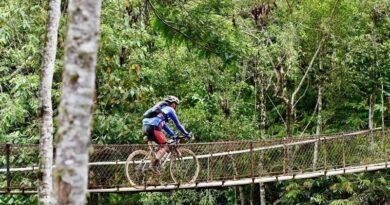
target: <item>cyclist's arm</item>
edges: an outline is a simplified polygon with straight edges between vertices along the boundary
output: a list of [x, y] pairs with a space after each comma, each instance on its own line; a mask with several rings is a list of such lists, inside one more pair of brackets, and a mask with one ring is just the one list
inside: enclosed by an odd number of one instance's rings
[[170, 115], [171, 120], [172, 119], [176, 126], [184, 135], [188, 135], [188, 133], [181, 124], [177, 117], [175, 112], [173, 111], [171, 112], [169, 112], [168, 115]]
[[168, 124], [164, 124], [164, 126], [162, 127], [164, 130], [165, 131], [172, 137], [176, 134], [166, 125]]

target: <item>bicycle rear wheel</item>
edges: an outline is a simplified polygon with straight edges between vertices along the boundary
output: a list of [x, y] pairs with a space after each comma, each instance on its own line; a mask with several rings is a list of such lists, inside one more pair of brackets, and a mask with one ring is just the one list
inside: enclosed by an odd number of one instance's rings
[[151, 174], [148, 169], [149, 166], [151, 162], [150, 157], [150, 153], [144, 150], [137, 150], [130, 154], [126, 161], [125, 170], [126, 176], [131, 186], [135, 187], [139, 187], [144, 186], [146, 185], [149, 179]]
[[191, 150], [182, 148], [178, 148], [178, 149], [181, 154], [181, 155], [180, 159], [176, 152], [172, 150], [172, 153], [170, 163], [170, 174], [174, 182], [178, 184], [194, 183], [196, 180], [198, 176], [200, 169], [199, 161], [198, 160], [195, 155]]

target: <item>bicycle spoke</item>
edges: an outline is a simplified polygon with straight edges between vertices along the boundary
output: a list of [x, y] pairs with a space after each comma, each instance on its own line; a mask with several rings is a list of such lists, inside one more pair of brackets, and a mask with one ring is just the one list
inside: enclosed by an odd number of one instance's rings
[[180, 157], [176, 155], [172, 160], [171, 164], [170, 165], [171, 176], [175, 183], [188, 183], [193, 182], [196, 178], [199, 172], [199, 163], [195, 155], [191, 150], [185, 149], [181, 149], [180, 152], [181, 152], [181, 156]]
[[128, 157], [128, 158], [126, 162], [126, 176], [129, 182], [132, 186], [137, 187], [144, 186], [147, 182], [150, 176], [149, 172], [148, 171], [148, 164], [150, 163], [149, 156], [148, 158], [149, 154], [146, 151], [142, 150], [138, 150], [134, 152]]

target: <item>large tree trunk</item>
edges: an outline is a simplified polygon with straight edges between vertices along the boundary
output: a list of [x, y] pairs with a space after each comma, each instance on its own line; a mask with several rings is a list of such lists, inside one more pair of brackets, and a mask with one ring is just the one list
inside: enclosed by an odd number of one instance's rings
[[62, 94], [59, 110], [59, 125], [58, 132], [59, 142], [57, 146], [56, 155], [55, 171], [53, 173], [55, 197], [57, 204], [73, 204], [80, 205], [85, 204], [88, 181], [88, 148], [91, 131], [92, 111], [93, 99], [95, 88], [95, 71], [97, 55], [100, 18], [101, 0], [84, 0], [80, 1], [70, 0], [68, 5], [69, 21], [65, 53]]
[[52, 178], [53, 152], [53, 120], [52, 116], [53, 114], [51, 96], [51, 89], [52, 85], [56, 53], [58, 29], [61, 11], [60, 9], [61, 1], [59, 0], [50, 0], [49, 5], [48, 15], [46, 29], [47, 29], [46, 38], [46, 42], [43, 55], [41, 68], [42, 72], [40, 90], [41, 112], [41, 116], [42, 122], [40, 144], [39, 176], [38, 181], [39, 180], [38, 196], [39, 204], [45, 205], [52, 204]]

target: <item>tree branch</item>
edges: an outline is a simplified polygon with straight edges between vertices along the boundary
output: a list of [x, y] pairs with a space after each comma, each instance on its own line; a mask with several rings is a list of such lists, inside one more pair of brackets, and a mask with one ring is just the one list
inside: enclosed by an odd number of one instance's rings
[[212, 50], [214, 49], [209, 48], [209, 46], [202, 44], [197, 41], [189, 35], [185, 33], [179, 29], [174, 26], [163, 18], [158, 12], [152, 3], [151, 0], [146, 0], [150, 7], [153, 11], [153, 12], [158, 19], [160, 21], [165, 25], [167, 26], [176, 32], [180, 34], [195, 44], [196, 44], [211, 52], [215, 52], [215, 53], [219, 54], [221, 53], [216, 50]]
[[190, 36], [183, 32], [179, 29], [175, 27], [169, 23], [163, 18], [161, 16], [157, 11], [154, 6], [151, 2], [150, 0], [147, 0], [147, 2], [150, 6], [152, 8], [153, 12], [160, 21], [167, 26], [173, 30], [179, 33], [184, 36], [184, 37], [188, 39], [193, 40]]
[[277, 114], [278, 114], [282, 121], [285, 126], [286, 129], [287, 127], [287, 125], [285, 121], [284, 120], [284, 119], [280, 113], [276, 106], [273, 102], [269, 95], [266, 93], [267, 96], [270, 101], [276, 110]]
[[295, 98], [297, 94], [302, 86], [307, 77], [310, 70], [312, 69], [314, 61], [316, 58], [319, 52], [322, 47], [323, 43], [325, 39], [324, 37], [319, 43], [318, 47], [312, 58], [308, 67], [305, 72], [305, 73], [300, 82], [298, 86], [293, 93], [291, 98], [291, 102], [294, 103]]

